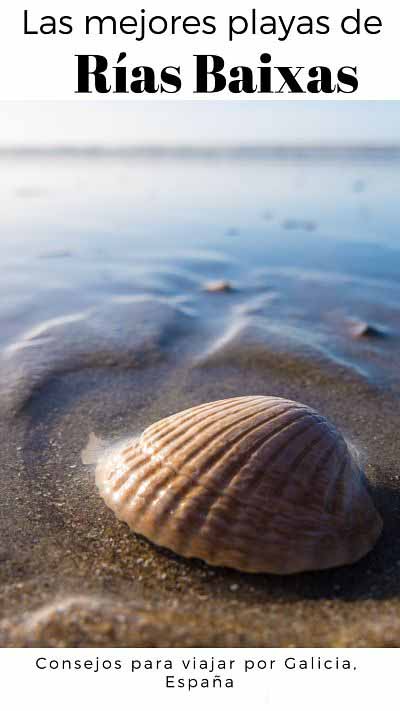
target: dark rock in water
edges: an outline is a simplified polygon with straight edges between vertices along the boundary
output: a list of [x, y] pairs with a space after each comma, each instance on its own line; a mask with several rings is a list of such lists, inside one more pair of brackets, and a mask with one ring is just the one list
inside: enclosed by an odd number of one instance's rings
[[311, 220], [287, 219], [283, 223], [283, 228], [289, 230], [301, 230], [310, 232], [316, 230], [316, 223]]
[[355, 338], [383, 338], [386, 334], [379, 328], [367, 322], [363, 321], [353, 322], [350, 329], [351, 335]]

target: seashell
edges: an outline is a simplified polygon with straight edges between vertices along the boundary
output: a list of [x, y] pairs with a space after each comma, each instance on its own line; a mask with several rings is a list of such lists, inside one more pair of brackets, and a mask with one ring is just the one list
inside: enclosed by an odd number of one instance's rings
[[249, 396], [218, 401], [197, 406], [166, 418], [147, 428], [139, 438], [128, 443], [98, 464], [96, 472], [97, 485], [106, 504], [134, 531], [183, 556], [200, 558], [212, 565], [232, 567], [243, 571], [285, 574], [314, 569], [322, 569], [351, 563], [362, 557], [371, 549], [381, 532], [382, 522], [363, 483], [363, 476], [343, 437], [329, 421], [308, 406], [277, 397]]

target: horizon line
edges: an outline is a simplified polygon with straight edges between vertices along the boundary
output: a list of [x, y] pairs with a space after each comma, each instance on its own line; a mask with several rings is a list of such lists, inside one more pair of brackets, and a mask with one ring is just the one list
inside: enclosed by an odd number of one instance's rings
[[343, 142], [339, 143], [329, 142], [318, 143], [296, 142], [268, 143], [228, 143], [224, 144], [156, 143], [103, 144], [82, 142], [68, 143], [49, 143], [27, 144], [17, 143], [9, 145], [0, 143], [0, 154], [68, 154], [115, 155], [162, 155], [171, 154], [204, 155], [208, 153], [212, 155], [272, 154], [283, 153], [314, 153], [327, 153], [331, 154], [348, 152], [357, 154], [374, 153], [395, 153], [400, 152], [400, 142]]

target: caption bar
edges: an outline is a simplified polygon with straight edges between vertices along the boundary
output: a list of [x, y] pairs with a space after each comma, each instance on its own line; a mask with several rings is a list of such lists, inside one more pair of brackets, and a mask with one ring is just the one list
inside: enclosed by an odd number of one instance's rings
[[[3, 87], [3, 98], [93, 98], [125, 100], [129, 98], [210, 99], [335, 98], [400, 98], [395, 64], [399, 10], [396, 4], [383, 0], [378, 5], [366, 0], [361, 7], [339, 0], [335, 4], [305, 1], [303, 6], [292, 0], [267, 6], [246, 1], [213, 3], [194, 1], [188, 11], [187, 3], [154, 1], [139, 9], [126, 0], [118, 2], [118, 12], [105, 0], [85, 0], [66, 14], [61, 2], [52, 3], [50, 15], [46, 3], [15, 0], [12, 8], [3, 7], [1, 21], [3, 64], [12, 53], [13, 59]], [[30, 70], [28, 83], [25, 76], [28, 59]]]

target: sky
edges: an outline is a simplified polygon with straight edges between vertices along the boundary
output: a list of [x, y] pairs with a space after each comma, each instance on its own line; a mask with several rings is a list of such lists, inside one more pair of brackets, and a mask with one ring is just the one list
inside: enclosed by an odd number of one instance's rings
[[265, 101], [261, 102], [191, 101], [139, 101], [125, 102], [0, 102], [0, 146], [96, 145], [111, 146], [159, 144], [178, 145], [286, 144], [400, 143], [400, 101]]

